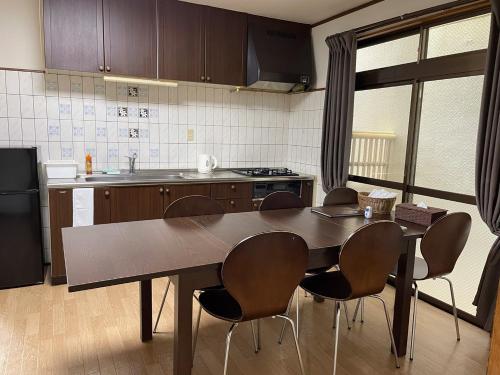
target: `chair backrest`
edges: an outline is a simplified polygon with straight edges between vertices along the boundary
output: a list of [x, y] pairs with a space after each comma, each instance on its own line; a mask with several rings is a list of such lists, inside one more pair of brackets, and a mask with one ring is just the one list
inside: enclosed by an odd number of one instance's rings
[[285, 313], [291, 297], [305, 274], [308, 262], [308, 247], [305, 241], [298, 235], [288, 232], [269, 232], [252, 236], [238, 243], [227, 256], [223, 264], [221, 273], [223, 285], [229, 293], [240, 305], [242, 312], [242, 321], [246, 321]]
[[354, 204], [358, 204], [358, 192], [350, 188], [344, 187], [339, 187], [333, 189], [328, 192], [324, 199], [323, 204], [325, 206], [335, 205]]
[[339, 260], [339, 269], [350, 285], [351, 293], [350, 298], [358, 298], [380, 293], [384, 288], [389, 274], [395, 267], [402, 249], [402, 244], [403, 232], [401, 228], [397, 223], [383, 220], [366, 225], [355, 232], [346, 240], [341, 249]]
[[426, 278], [430, 278], [447, 274], [452, 272], [457, 261], [466, 244], [471, 228], [471, 216], [463, 212], [449, 214], [440, 218], [427, 229], [420, 244], [421, 252], [428, 266], [428, 273]]
[[262, 201], [259, 207], [259, 211], [280, 209], [297, 208], [304, 208], [305, 206], [302, 200], [299, 196], [294, 193], [286, 191], [278, 191], [270, 194], [265, 197]]
[[191, 195], [176, 200], [169, 205], [166, 209], [163, 216], [165, 218], [171, 218], [191, 216], [212, 215], [225, 213], [224, 209], [214, 200], [209, 197], [200, 195]]

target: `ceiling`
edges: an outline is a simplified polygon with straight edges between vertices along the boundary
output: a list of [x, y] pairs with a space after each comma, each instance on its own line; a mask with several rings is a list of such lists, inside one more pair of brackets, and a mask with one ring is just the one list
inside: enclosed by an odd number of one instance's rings
[[367, 0], [249, 0], [188, 0], [188, 2], [228, 9], [263, 16], [304, 23], [313, 24], [334, 15], [358, 6], [367, 2]]

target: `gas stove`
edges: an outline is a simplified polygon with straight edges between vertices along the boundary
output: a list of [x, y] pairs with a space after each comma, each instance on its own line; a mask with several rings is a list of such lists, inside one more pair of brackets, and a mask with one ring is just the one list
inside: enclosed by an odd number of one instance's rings
[[299, 174], [295, 173], [290, 170], [286, 168], [249, 168], [251, 169], [233, 170], [233, 172], [242, 175], [252, 177], [259, 177], [280, 176], [299, 176]]

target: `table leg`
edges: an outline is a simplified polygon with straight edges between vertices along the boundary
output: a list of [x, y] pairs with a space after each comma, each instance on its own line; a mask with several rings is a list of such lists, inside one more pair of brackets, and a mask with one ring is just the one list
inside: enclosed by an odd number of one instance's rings
[[405, 244], [406, 248], [404, 252], [400, 255], [398, 263], [398, 271], [395, 282], [396, 290], [393, 321], [393, 332], [396, 346], [399, 356], [406, 356], [411, 301], [412, 293], [412, 285], [415, 257], [416, 239], [410, 239]]
[[175, 286], [174, 321], [174, 344], [173, 375], [190, 375], [192, 366], [192, 325], [193, 295], [194, 289], [189, 276], [185, 275], [176, 275], [171, 278]]
[[140, 329], [141, 339], [143, 342], [147, 341], [152, 340], [152, 280], [145, 280], [140, 282], [140, 316], [141, 322]]

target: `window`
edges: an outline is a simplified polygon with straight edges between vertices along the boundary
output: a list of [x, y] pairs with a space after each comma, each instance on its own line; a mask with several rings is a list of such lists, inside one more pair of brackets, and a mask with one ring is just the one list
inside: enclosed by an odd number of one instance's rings
[[[370, 41], [370, 46], [358, 49], [356, 85], [350, 165], [349, 185], [365, 192], [379, 187], [398, 192], [398, 201], [418, 203], [422, 201], [431, 206], [445, 208], [450, 212], [467, 211], [473, 218], [472, 231], [467, 245], [451, 277], [456, 282], [457, 308], [473, 316], [475, 308], [472, 304], [486, 258], [494, 238], [479, 216], [474, 197], [475, 190], [474, 175], [477, 132], [483, 84], [483, 78], [491, 15], [488, 13], [428, 26], [422, 26], [411, 35], [376, 44]], [[422, 292], [450, 304], [448, 285], [435, 281], [422, 282]], [[390, 140], [390, 153], [380, 153], [380, 141], [376, 137]]]
[[392, 66], [417, 61], [418, 56], [419, 38], [418, 34], [400, 38], [360, 49], [357, 50], [356, 71], [358, 72]]
[[491, 14], [484, 14], [482, 15], [444, 24], [429, 28], [427, 51], [427, 58], [431, 58], [441, 56], [466, 52], [477, 50], [486, 49], [488, 45]]

